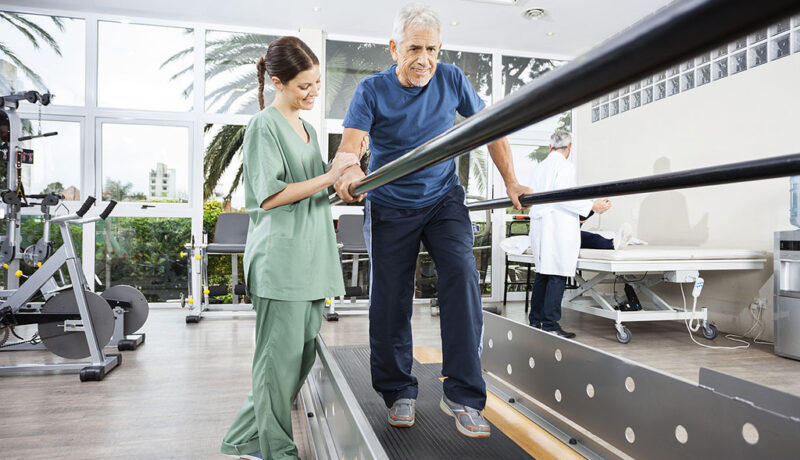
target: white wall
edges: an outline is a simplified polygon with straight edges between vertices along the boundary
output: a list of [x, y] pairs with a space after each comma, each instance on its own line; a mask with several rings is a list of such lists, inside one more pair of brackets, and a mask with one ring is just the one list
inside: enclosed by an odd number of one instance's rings
[[[592, 123], [590, 105], [584, 105], [575, 112], [581, 156], [578, 161], [579, 184], [589, 184], [800, 152], [800, 54], [793, 55], [627, 112]], [[715, 248], [746, 248], [768, 251], [769, 259], [763, 271], [701, 273], [706, 282], [699, 304], [710, 308], [709, 316], [723, 332], [744, 332], [753, 324], [747, 307], [757, 296], [767, 300], [765, 339], [772, 339], [772, 265], [773, 231], [789, 229], [789, 178], [613, 198], [613, 207], [600, 221], [603, 228], [614, 229], [624, 222], [632, 223], [635, 235], [653, 244], [685, 245]], [[680, 305], [680, 292], [676, 285], [668, 285], [661, 290]]]

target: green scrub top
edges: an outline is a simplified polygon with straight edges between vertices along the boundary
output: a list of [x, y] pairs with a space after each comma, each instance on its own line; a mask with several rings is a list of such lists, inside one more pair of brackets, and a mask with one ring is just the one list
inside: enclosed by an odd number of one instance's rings
[[270, 106], [254, 116], [247, 125], [243, 142], [243, 167], [246, 209], [250, 217], [244, 261], [247, 288], [253, 295], [264, 298], [289, 301], [308, 301], [344, 295], [344, 285], [328, 197], [326, 189], [299, 201], [267, 210], [262, 209], [260, 205], [267, 198], [283, 190], [289, 184], [308, 180], [327, 172], [321, 156], [316, 133], [312, 126], [302, 121], [310, 139], [307, 145], [276, 108]]

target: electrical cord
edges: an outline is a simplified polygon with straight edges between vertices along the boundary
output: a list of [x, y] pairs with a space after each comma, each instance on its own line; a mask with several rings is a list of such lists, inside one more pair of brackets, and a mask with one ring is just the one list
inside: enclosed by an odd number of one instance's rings
[[[688, 332], [692, 341], [696, 344], [702, 347], [712, 349], [731, 350], [742, 349], [746, 349], [750, 347], [750, 343], [744, 340], [737, 338], [732, 334], [726, 334], [725, 338], [732, 341], [743, 343], [745, 345], [729, 346], [712, 346], [700, 343], [694, 338], [693, 333], [699, 329], [700, 324], [698, 319], [698, 327], [693, 331], [690, 324], [694, 319], [694, 315], [696, 311], [696, 305], [697, 297], [694, 297], [694, 303], [692, 312], [688, 321], [684, 320]], [[682, 283], [679, 283], [682, 295], [684, 312], [688, 313], [684, 288]]]

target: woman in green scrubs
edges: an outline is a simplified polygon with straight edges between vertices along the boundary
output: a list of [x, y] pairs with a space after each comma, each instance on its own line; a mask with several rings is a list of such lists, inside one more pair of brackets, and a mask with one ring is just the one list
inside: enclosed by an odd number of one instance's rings
[[[298, 459], [292, 435], [291, 406], [315, 360], [315, 338], [319, 331], [326, 298], [344, 295], [344, 286], [328, 198], [326, 191], [349, 166], [359, 163], [355, 154], [338, 153], [327, 172], [322, 159], [314, 128], [299, 117], [299, 110], [311, 110], [320, 87], [319, 61], [306, 44], [294, 37], [283, 37], [270, 44], [267, 54], [258, 61], [259, 101], [262, 110], [251, 119], [246, 128], [243, 144], [243, 166], [246, 207], [250, 220], [244, 262], [248, 291], [256, 312], [256, 341], [252, 372], [252, 389], [222, 443], [221, 453], [249, 458]], [[263, 92], [266, 72], [277, 89], [272, 106], [264, 109]]]

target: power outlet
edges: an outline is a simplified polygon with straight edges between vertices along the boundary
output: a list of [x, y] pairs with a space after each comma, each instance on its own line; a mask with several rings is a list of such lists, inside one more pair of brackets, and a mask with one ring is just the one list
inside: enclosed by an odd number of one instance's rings
[[758, 313], [760, 309], [761, 310], [765, 310], [767, 306], [766, 299], [762, 298], [754, 298], [754, 301], [750, 304], [750, 308], [754, 313]]

